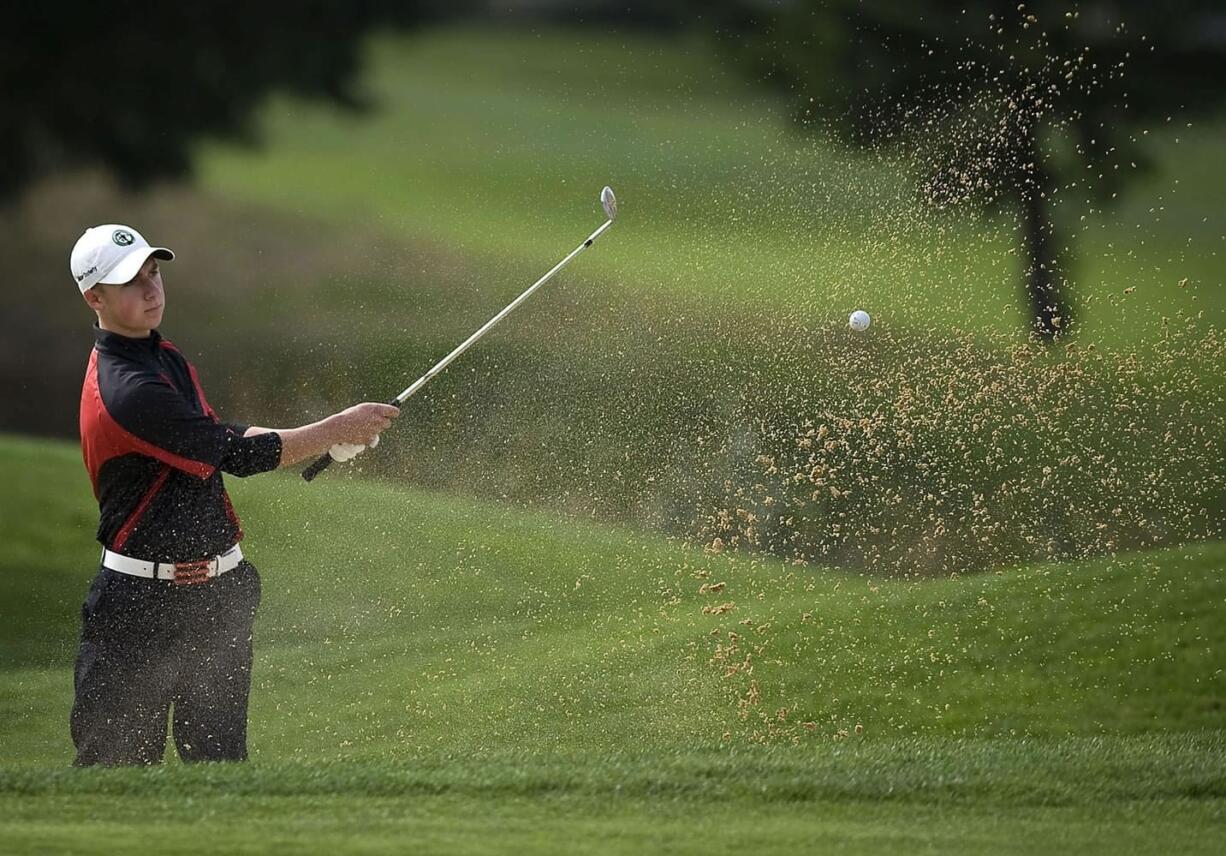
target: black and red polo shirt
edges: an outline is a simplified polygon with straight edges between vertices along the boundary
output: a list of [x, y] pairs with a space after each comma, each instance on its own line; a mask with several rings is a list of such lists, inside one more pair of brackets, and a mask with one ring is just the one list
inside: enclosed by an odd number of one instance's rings
[[110, 550], [139, 559], [164, 562], [187, 562], [221, 554], [242, 538], [241, 525], [222, 482], [222, 471], [241, 477], [275, 469], [281, 458], [281, 438], [274, 432], [243, 438], [247, 425], [221, 423], [206, 399], [194, 368], [174, 346], [154, 330], [148, 338], [134, 339], [95, 327], [96, 342], [85, 377], [80, 408], [80, 427], [83, 455], [101, 511], [97, 539]]

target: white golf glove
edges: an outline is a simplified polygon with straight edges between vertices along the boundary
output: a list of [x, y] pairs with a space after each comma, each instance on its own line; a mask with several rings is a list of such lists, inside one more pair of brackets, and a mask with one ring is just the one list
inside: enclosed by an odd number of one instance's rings
[[334, 461], [339, 462], [345, 462], [351, 460], [368, 448], [374, 448], [378, 445], [379, 437], [377, 434], [368, 445], [358, 444], [348, 444], [344, 443], [334, 444], [329, 450], [329, 454]]

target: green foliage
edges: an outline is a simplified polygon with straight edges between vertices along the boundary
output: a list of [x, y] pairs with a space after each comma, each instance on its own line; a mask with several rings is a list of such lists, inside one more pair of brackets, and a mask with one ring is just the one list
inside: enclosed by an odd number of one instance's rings
[[327, 100], [354, 110], [365, 103], [356, 83], [363, 37], [376, 28], [410, 26], [465, 7], [465, 2], [389, 2], [385, 0], [303, 3], [289, 2], [182, 4], [135, 2], [112, 4], [63, 1], [17, 5], [7, 10], [0, 38], [0, 84], [5, 94], [5, 109], [0, 117], [0, 198], [10, 198], [44, 175], [80, 165], [100, 165], [113, 171], [129, 186], [144, 187], [159, 179], [184, 177], [192, 172], [192, 151], [203, 137], [224, 137], [255, 142], [252, 119], [271, 91]]

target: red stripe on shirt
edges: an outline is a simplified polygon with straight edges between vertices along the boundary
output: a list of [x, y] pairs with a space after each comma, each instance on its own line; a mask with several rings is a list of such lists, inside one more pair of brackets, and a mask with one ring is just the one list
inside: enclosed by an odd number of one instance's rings
[[[216, 423], [220, 421], [207, 401], [203, 388], [193, 364], [184, 357], [182, 358], [187, 367], [200, 404], [205, 413]], [[163, 339], [160, 344], [162, 348], [173, 351], [181, 356], [183, 355], [171, 342]]]
[[135, 509], [117, 533], [110, 548], [117, 552], [121, 551], [139, 521], [144, 514], [154, 498], [166, 481], [171, 471], [170, 466], [164, 466], [157, 478], [147, 491]]

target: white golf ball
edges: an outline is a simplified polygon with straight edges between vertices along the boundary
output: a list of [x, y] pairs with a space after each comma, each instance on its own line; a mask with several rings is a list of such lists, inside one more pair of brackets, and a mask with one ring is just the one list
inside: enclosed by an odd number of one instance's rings
[[855, 310], [849, 317], [849, 325], [852, 330], [859, 332], [868, 328], [871, 322], [871, 319], [868, 313], [862, 310]]

